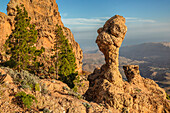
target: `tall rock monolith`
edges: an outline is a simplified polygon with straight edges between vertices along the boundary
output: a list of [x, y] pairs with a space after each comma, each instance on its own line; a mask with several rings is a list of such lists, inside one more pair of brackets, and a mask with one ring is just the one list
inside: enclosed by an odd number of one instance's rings
[[139, 70], [139, 66], [137, 65], [127, 65], [123, 67], [125, 74], [127, 78], [127, 81], [123, 80], [121, 75], [119, 71], [119, 64], [118, 60], [119, 56], [119, 49], [121, 45], [127, 31], [127, 28], [125, 24], [125, 18], [121, 16], [117, 15], [115, 15], [107, 21], [106, 22], [102, 28], [98, 29], [98, 36], [96, 40], [96, 42], [101, 52], [104, 54], [106, 63], [100, 68], [96, 68], [92, 74], [88, 76], [89, 84], [89, 88], [86, 93], [85, 96], [87, 100], [93, 101], [97, 103], [105, 106], [109, 108], [112, 107], [119, 110], [120, 112], [127, 113], [154, 113], [152, 112], [159, 113], [169, 113], [170, 109], [170, 102], [166, 99], [166, 95], [165, 91], [161, 88], [152, 80], [141, 77]]

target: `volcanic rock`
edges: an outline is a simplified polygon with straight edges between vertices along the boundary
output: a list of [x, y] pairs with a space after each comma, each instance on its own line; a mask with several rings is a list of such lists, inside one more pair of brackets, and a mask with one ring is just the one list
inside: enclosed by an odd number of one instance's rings
[[4, 50], [3, 49], [3, 47], [2, 47], [5, 42], [6, 41], [8, 37], [6, 37], [10, 35], [12, 31], [11, 32], [12, 27], [10, 23], [10, 20], [8, 16], [4, 13], [0, 12], [0, 47], [1, 45], [0, 51]]
[[12, 85], [13, 81], [13, 80], [11, 76], [7, 74], [4, 70], [0, 68], [0, 82], [3, 83], [11, 83]]
[[127, 29], [126, 25], [125, 24], [125, 20], [122, 16], [116, 15], [115, 16], [111, 18], [107, 21], [103, 27], [98, 30], [98, 34], [99, 34], [96, 40], [97, 45], [98, 45], [100, 50], [104, 55], [106, 64], [102, 65], [102, 67], [100, 68], [96, 68], [92, 74], [88, 76], [89, 84], [89, 88], [86, 93], [85, 95], [87, 100], [93, 101], [98, 103], [99, 104], [103, 104], [108, 108], [112, 107], [119, 110], [120, 112], [129, 113], [127, 112], [134, 113], [154, 113], [152, 112], [159, 113], [165, 112], [169, 113], [170, 109], [170, 102], [166, 99], [166, 95], [165, 91], [156, 84], [153, 80], [149, 79], [142, 78], [139, 71], [139, 66], [137, 65], [127, 65], [123, 67], [128, 81], [123, 81], [121, 74], [120, 74], [118, 66], [119, 66], [118, 60], [119, 54], [119, 49], [125, 36]]
[[[115, 112], [113, 113], [118, 113], [116, 109], [110, 108], [112, 109], [107, 109], [103, 106], [97, 104], [93, 102], [89, 102], [83, 99], [81, 95], [78, 93], [76, 93], [72, 90], [64, 83], [60, 81], [53, 79], [40, 79], [35, 76], [36, 75], [31, 74], [26, 71], [22, 70], [21, 72], [18, 72], [6, 67], [0, 67], [0, 72], [3, 72], [7, 74], [13, 78], [13, 84], [5, 84], [7, 83], [0, 84], [0, 113], [9, 113], [13, 112], [22, 113], [46, 113], [45, 110], [49, 113], [112, 113], [113, 110]], [[20, 92], [23, 91], [27, 94], [31, 94], [32, 95], [36, 98], [38, 102], [36, 104], [34, 101], [30, 109], [28, 111], [25, 107], [24, 109], [19, 105], [17, 104], [15, 95], [19, 92]], [[18, 84], [17, 80], [24, 80], [22, 79], [27, 78], [26, 82], [31, 80], [34, 81], [39, 84], [40, 88], [40, 91], [34, 91], [31, 89], [21, 87], [23, 86], [22, 84]]]
[[[58, 7], [56, 3], [56, 0], [10, 0], [10, 1], [7, 6], [7, 12], [8, 16], [3, 13], [0, 13], [0, 46], [2, 47], [4, 44], [7, 38], [6, 36], [9, 35], [14, 28], [14, 24], [15, 24], [14, 18], [17, 12], [16, 9], [17, 4], [19, 7], [22, 3], [23, 4], [27, 11], [29, 16], [31, 17], [31, 23], [36, 25], [36, 28], [38, 32], [38, 40], [36, 44], [37, 49], [39, 49], [43, 46], [46, 50], [45, 49], [45, 54], [41, 57], [46, 57], [47, 57], [48, 61], [45, 62], [46, 67], [50, 67], [52, 64], [52, 62], [50, 60], [51, 57], [50, 56], [54, 53], [50, 50], [52, 49], [54, 45], [55, 37], [56, 24], [57, 24], [62, 27], [64, 34], [69, 41], [73, 48], [73, 52], [75, 53], [77, 68], [77, 70], [80, 74], [82, 71], [82, 63], [83, 53], [79, 45], [74, 39], [74, 37], [72, 33], [69, 28], [64, 27], [63, 23], [62, 23], [60, 14], [58, 11]], [[44, 61], [44, 59], [42, 58], [41, 61]]]

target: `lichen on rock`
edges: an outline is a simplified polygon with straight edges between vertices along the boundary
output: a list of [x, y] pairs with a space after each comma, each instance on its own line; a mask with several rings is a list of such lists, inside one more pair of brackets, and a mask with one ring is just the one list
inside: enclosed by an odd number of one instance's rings
[[139, 66], [137, 65], [127, 65], [123, 67], [128, 81], [124, 81], [119, 71], [119, 64], [118, 60], [119, 54], [119, 49], [121, 45], [127, 31], [127, 28], [125, 24], [125, 18], [121, 16], [117, 15], [115, 15], [107, 21], [103, 27], [98, 29], [98, 33], [99, 35], [97, 37], [96, 42], [101, 52], [104, 54], [106, 63], [100, 68], [96, 68], [92, 74], [88, 76], [89, 84], [89, 88], [86, 93], [85, 95], [87, 100], [94, 101], [103, 104], [108, 108], [112, 107], [119, 110], [120, 112], [141, 113], [145, 112], [150, 113], [157, 112], [155, 113], [169, 112], [170, 110], [170, 103], [166, 99], [166, 95], [165, 91], [161, 88], [152, 80], [141, 77], [139, 70]]

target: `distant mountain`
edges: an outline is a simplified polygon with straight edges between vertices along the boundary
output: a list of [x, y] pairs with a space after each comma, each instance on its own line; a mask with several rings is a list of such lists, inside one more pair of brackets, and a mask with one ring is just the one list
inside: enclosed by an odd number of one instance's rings
[[88, 54], [89, 53], [101, 53], [101, 51], [97, 49], [93, 50], [88, 50], [83, 52], [86, 53]]
[[[122, 68], [123, 65], [132, 65], [136, 64], [140, 66], [140, 71], [142, 76], [148, 78], [150, 78], [156, 81], [160, 86], [165, 88], [168, 93], [170, 93], [170, 42], [161, 42], [159, 43], [147, 43], [136, 45], [121, 47], [120, 50], [120, 56], [119, 60], [120, 66], [120, 71], [123, 76], [124, 79], [126, 79]], [[104, 60], [104, 56], [98, 51], [100, 50], [92, 50], [94, 51], [90, 51], [84, 54], [83, 65], [83, 70], [91, 72], [97, 67], [99, 67], [105, 62]]]
[[170, 67], [170, 41], [169, 43], [165, 42], [167, 43], [146, 43], [137, 45], [129, 46], [124, 47], [120, 48], [120, 56], [121, 56], [135, 60], [142, 60], [147, 61], [154, 64], [155, 65], [160, 66], [158, 67], [162, 66], [164, 67], [165, 65], [169, 67]]

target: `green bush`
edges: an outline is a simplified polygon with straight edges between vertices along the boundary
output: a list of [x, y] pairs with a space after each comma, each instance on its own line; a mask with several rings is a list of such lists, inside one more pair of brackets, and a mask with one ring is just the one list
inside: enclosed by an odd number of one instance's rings
[[82, 87], [83, 84], [81, 83], [80, 76], [78, 74], [73, 82], [74, 83], [74, 87], [72, 88], [74, 92], [77, 92], [80, 87]]
[[170, 100], [170, 95], [166, 94], [166, 99]]
[[41, 93], [43, 94], [47, 94], [48, 92], [46, 85], [47, 84], [41, 84]]
[[48, 92], [47, 88], [45, 84], [41, 84], [39, 78], [33, 74], [29, 73], [28, 71], [22, 70], [20, 71], [22, 72], [18, 72], [17, 70], [10, 69], [12, 68], [5, 67], [1, 67], [4, 71], [12, 77], [15, 84], [18, 85], [24, 89], [27, 88], [33, 91], [39, 91], [43, 94], [47, 94]]
[[85, 99], [84, 96], [83, 96], [77, 92], [74, 91], [74, 87], [73, 89], [68, 89], [68, 88], [64, 86], [63, 89], [63, 90], [67, 90], [69, 95], [71, 95], [79, 99]]
[[45, 108], [43, 111], [43, 113], [50, 113], [49, 109]]
[[37, 104], [37, 100], [33, 95], [29, 94], [26, 94], [26, 93], [22, 91], [23, 92], [20, 92], [15, 95], [17, 102], [17, 104], [23, 106], [21, 107], [30, 109], [33, 102], [34, 100]]
[[40, 84], [36, 83], [35, 86], [35, 91], [40, 91]]
[[4, 67], [0, 67], [8, 73], [6, 74], [8, 74], [12, 77], [15, 84], [20, 85], [23, 89], [28, 88], [31, 90], [36, 91], [40, 91], [40, 87], [41, 87], [39, 83], [39, 78], [33, 74], [29, 73], [28, 71], [22, 70], [19, 72], [16, 70], [10, 69], [12, 68]]
[[85, 102], [81, 103], [88, 109], [92, 106], [91, 105]]

